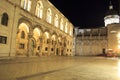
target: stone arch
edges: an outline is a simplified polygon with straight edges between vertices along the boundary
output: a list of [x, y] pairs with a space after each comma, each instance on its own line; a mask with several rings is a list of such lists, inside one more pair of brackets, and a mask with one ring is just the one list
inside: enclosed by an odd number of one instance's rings
[[58, 49], [57, 46], [57, 39], [58, 37], [56, 33], [54, 32], [51, 36], [51, 51], [52, 55], [56, 55], [57, 52], [58, 54], [57, 49]]
[[63, 55], [63, 47], [64, 43], [63, 45], [63, 39], [61, 35], [58, 35], [57, 40], [57, 44], [56, 51], [56, 55]]
[[18, 24], [18, 28], [21, 23], [25, 23], [28, 27], [29, 29], [29, 33], [32, 33], [33, 27], [32, 22], [28, 19], [22, 17], [22, 18], [19, 19]]
[[[29, 54], [29, 50], [30, 40], [32, 37], [32, 28], [33, 30], [32, 22], [30, 21], [26, 18], [21, 17], [18, 22], [17, 30], [16, 37], [16, 55], [20, 55], [24, 56]], [[23, 33], [24, 31], [24, 38], [23, 39], [19, 36], [21, 36], [21, 31]]]
[[[15, 55], [26, 55], [28, 50], [28, 37], [29, 39], [28, 35], [30, 31], [28, 25], [25, 23], [23, 22], [19, 24], [18, 29], [17, 35], [16, 38], [16, 45], [17, 51], [16, 49], [17, 54]], [[24, 38], [22, 37], [23, 35], [24, 32]]]
[[51, 38], [50, 40], [51, 36], [50, 31], [49, 30], [45, 30], [43, 34], [43, 42], [42, 51], [43, 49], [42, 55], [48, 56], [49, 54], [50, 56], [51, 44]]
[[35, 45], [36, 45], [34, 49], [34, 55], [40, 55], [40, 51], [42, 46], [41, 43], [42, 43], [41, 40], [42, 32], [39, 27], [35, 27], [33, 30], [33, 37], [35, 41]]
[[42, 27], [40, 26], [42, 25], [35, 25], [34, 28], [39, 28], [39, 29], [43, 36], [43, 32], [44, 32]]
[[[46, 30], [45, 30], [43, 34], [43, 39], [46, 40], [44, 39], [49, 39], [50, 40], [51, 37], [49, 36], [51, 36], [50, 31]], [[44, 42], [47, 43], [47, 41]], [[48, 42], [49, 42], [50, 41], [48, 41]]]

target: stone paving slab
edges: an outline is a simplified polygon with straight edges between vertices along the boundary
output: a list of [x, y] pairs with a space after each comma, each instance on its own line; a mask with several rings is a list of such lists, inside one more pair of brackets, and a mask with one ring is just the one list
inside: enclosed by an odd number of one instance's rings
[[120, 80], [120, 61], [118, 58], [114, 58], [96, 57], [38, 57], [34, 58], [35, 57], [31, 58], [16, 58], [8, 60], [5, 60], [1, 61], [0, 59], [0, 80]]

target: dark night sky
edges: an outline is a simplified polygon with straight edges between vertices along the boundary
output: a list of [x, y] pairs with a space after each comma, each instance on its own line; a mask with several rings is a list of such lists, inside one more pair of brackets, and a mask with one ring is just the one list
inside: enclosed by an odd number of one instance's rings
[[[92, 28], [104, 26], [104, 17], [106, 12], [108, 11], [109, 7], [109, 2], [110, 4], [109, 0], [49, 0], [57, 9], [58, 7], [58, 10], [62, 12], [69, 20], [70, 21], [72, 22], [74, 26], [79, 26], [81, 28], [89, 28], [93, 27]], [[114, 9], [118, 11], [119, 10], [118, 7], [119, 5], [118, 0], [111, 0], [114, 7]]]

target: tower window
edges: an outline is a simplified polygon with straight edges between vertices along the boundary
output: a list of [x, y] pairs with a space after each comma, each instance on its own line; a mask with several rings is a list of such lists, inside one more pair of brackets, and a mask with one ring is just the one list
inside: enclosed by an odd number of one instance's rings
[[1, 24], [7, 26], [8, 24], [8, 14], [7, 13], [3, 13], [1, 21]]

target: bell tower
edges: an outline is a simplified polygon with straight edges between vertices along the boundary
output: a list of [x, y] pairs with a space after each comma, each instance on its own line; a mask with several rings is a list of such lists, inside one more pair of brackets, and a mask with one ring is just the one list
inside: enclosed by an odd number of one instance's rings
[[119, 23], [120, 22], [120, 18], [117, 11], [114, 10], [111, 0], [110, 0], [109, 9], [107, 12], [105, 17], [104, 18], [105, 27], [106, 26], [110, 25], [108, 24]]
[[110, 2], [109, 9], [105, 17], [104, 18], [105, 25], [107, 28], [107, 37], [108, 43], [107, 47], [108, 45], [108, 49], [107, 53], [112, 53], [113, 54], [114, 53], [118, 55], [120, 55], [120, 17], [117, 11], [115, 11], [113, 6], [111, 2], [110, 0]]

